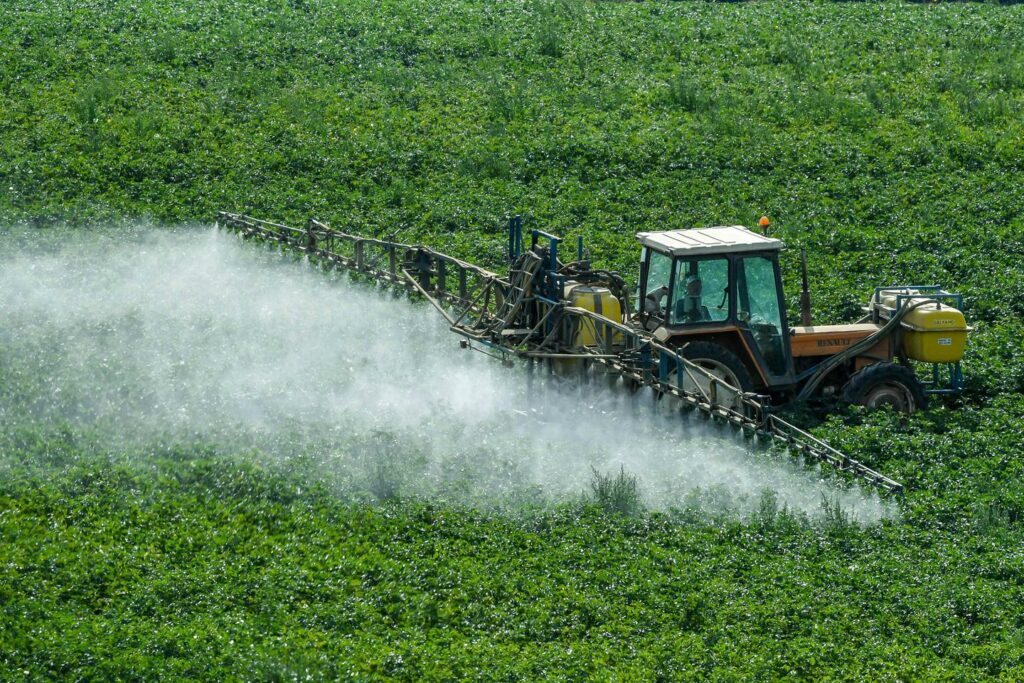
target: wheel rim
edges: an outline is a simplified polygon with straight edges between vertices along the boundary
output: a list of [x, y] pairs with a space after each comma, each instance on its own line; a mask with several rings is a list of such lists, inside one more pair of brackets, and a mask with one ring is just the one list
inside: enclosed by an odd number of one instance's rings
[[861, 404], [872, 409], [888, 406], [898, 411], [912, 414], [916, 408], [912, 393], [904, 386], [894, 383], [883, 383], [868, 390], [862, 399]]

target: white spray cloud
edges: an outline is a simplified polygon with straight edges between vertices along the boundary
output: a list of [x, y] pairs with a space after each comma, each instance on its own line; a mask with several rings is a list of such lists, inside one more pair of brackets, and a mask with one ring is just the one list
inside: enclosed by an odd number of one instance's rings
[[557, 500], [586, 491], [593, 473], [624, 470], [637, 476], [645, 505], [660, 509], [691, 504], [723, 506], [741, 516], [757, 508], [765, 490], [775, 491], [779, 504], [817, 517], [827, 496], [865, 523], [895, 513], [870, 490], [836, 488], [815, 469], [747, 447], [741, 437], [708, 427], [700, 418], [651, 409], [653, 399], [595, 387], [559, 388], [539, 370], [531, 376], [523, 367], [506, 368], [484, 356], [459, 349], [456, 338], [432, 309], [311, 266], [212, 229], [144, 230], [67, 234], [43, 250], [36, 239], [0, 253], [0, 353], [16, 359], [22, 376], [32, 376], [30, 402], [36, 420], [66, 420], [104, 428], [112, 440], [165, 438], [255, 448], [280, 460], [311, 455], [346, 486], [387, 493], [453, 497], [477, 504], [522, 498]]

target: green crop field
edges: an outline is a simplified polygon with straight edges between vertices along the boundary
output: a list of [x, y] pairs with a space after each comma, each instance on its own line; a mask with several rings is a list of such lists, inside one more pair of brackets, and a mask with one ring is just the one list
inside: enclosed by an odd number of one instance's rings
[[[863, 526], [826, 499], [824, 514], [811, 518], [764, 499], [751, 515], [702, 514], [699, 508], [617, 511], [591, 498], [510, 512], [425, 496], [339, 494], [310, 461], [285, 467], [219, 446], [110, 440], [78, 424], [38, 418], [54, 390], [18, 352], [19, 327], [0, 318], [0, 341], [0, 679], [7, 680], [851, 680], [1024, 681], [1024, 22], [1024, 7], [993, 4], [759, 2], [755, 3], [413, 0], [10, 0], [0, 4], [0, 236], [4, 250], [29, 235], [45, 244], [114, 225], [208, 223], [223, 209], [299, 225], [312, 216], [353, 232], [426, 243], [477, 263], [500, 268], [508, 215], [572, 239], [583, 234], [593, 262], [636, 277], [635, 231], [756, 222], [765, 213], [790, 249], [783, 255], [792, 318], [798, 303], [796, 253], [806, 247], [818, 323], [853, 319], [876, 285], [940, 283], [963, 294], [972, 332], [965, 367], [967, 391], [912, 417], [852, 410], [804, 418], [822, 438], [907, 486], [891, 517]], [[5, 301], [28, 294], [0, 290]]]

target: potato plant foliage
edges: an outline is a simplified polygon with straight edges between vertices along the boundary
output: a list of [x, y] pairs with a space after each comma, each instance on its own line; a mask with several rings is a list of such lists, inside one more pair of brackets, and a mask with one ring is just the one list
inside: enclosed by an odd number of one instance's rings
[[1021, 680], [1024, 676], [1024, 358], [1024, 217], [1024, 9], [992, 4], [680, 3], [258, 0], [8, 1], [0, 9], [0, 217], [3, 225], [89, 224], [144, 217], [165, 223], [211, 220], [219, 208], [300, 224], [311, 215], [358, 232], [424, 243], [499, 268], [508, 214], [572, 239], [583, 233], [594, 262], [635, 275], [635, 231], [754, 222], [766, 213], [788, 246], [791, 316], [797, 304], [796, 250], [807, 247], [818, 322], [850, 320], [876, 285], [937, 282], [963, 292], [974, 331], [965, 365], [969, 391], [911, 418], [849, 410], [817, 421], [816, 433], [907, 486], [899, 520], [861, 528], [836, 509], [814, 524], [764, 499], [759, 513], [743, 521], [688, 512], [611, 514], [587, 502], [509, 515], [398, 497], [373, 505], [337, 496], [311, 472], [257, 466], [238, 454], [192, 446], [111, 453], [87, 432], [31, 422], [27, 379], [0, 347], [0, 662], [4, 679], [115, 680], [163, 678], [229, 679], [566, 680]]

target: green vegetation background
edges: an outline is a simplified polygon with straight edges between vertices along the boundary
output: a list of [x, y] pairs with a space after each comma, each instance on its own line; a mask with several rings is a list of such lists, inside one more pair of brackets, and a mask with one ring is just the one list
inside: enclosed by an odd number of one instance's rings
[[[909, 419], [855, 413], [829, 419], [818, 432], [908, 487], [900, 521], [861, 530], [834, 513], [824, 525], [803, 523], [770, 505], [745, 523], [649, 515], [625, 519], [580, 506], [516, 518], [412, 501], [360, 507], [302, 485], [302, 473], [273, 472], [203, 452], [148, 453], [148, 470], [103, 464], [86, 437], [63, 430], [0, 429], [0, 668], [8, 679], [265, 678], [736, 680], [814, 679], [889, 680], [1024, 679], [1024, 487], [1024, 362], [1021, 355], [1024, 258], [1024, 10], [993, 5], [760, 3], [728, 5], [693, 3], [227, 0], [184, 3], [167, 0], [14, 0], [0, 5], [0, 215], [4, 225], [100, 222], [147, 216], [159, 222], [208, 221], [222, 208], [299, 224], [312, 215], [359, 232], [423, 241], [473, 260], [498, 265], [506, 215], [522, 212], [530, 224], [586, 240], [595, 262], [633, 273], [635, 231], [752, 222], [764, 212], [791, 247], [807, 247], [819, 321], [847, 320], [876, 285], [939, 282], [964, 292], [973, 323], [966, 396]], [[0, 366], [0, 390], [15, 395], [13, 376]]]

